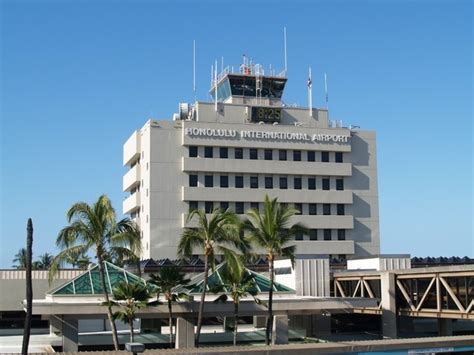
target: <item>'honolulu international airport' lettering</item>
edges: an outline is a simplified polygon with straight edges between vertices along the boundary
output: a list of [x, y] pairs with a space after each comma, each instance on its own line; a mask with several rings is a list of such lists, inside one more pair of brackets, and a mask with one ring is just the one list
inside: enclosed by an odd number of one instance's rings
[[230, 129], [197, 128], [185, 128], [185, 135], [192, 136], [235, 138], [246, 139], [269, 140], [296, 141], [294, 142], [332, 142], [347, 143], [351, 139], [349, 135], [314, 134], [287, 132], [264, 131], [250, 130], [243, 130], [239, 131]]

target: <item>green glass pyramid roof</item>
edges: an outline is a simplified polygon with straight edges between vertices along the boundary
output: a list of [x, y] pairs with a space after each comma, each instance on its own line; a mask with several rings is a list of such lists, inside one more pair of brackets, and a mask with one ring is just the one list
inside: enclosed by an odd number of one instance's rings
[[[259, 292], [269, 292], [270, 288], [270, 279], [260, 274], [248, 269], [245, 269], [245, 275], [243, 276], [253, 275], [255, 282], [255, 291]], [[208, 276], [208, 284], [206, 289], [208, 290], [212, 289], [216, 286], [223, 285], [222, 277], [221, 274], [225, 267], [226, 267], [226, 263], [222, 263]], [[191, 293], [202, 293], [203, 284], [204, 280], [203, 279], [204, 273], [203, 273], [191, 281], [191, 287], [188, 292]], [[274, 282], [273, 289], [274, 292], [284, 292], [291, 293], [296, 291], [280, 283]], [[228, 292], [231, 290], [227, 290], [224, 285], [224, 292]], [[194, 280], [196, 283], [192, 284]]]
[[[95, 266], [73, 279], [67, 282], [50, 292], [51, 295], [86, 295], [103, 294], [103, 290], [98, 265]], [[148, 285], [152, 290], [156, 288], [155, 285], [147, 284], [145, 280], [125, 270], [105, 261], [104, 264], [104, 268], [106, 279], [106, 285], [107, 291], [110, 295], [112, 290], [120, 283], [124, 282], [134, 284], [140, 283], [144, 285]]]

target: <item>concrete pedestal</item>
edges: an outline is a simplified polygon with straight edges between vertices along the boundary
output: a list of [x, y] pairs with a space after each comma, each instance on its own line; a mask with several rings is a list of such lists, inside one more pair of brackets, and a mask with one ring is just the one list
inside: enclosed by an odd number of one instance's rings
[[176, 320], [176, 335], [175, 348], [179, 349], [186, 348], [193, 348], [195, 340], [194, 337], [194, 319], [184, 318], [178, 317]]
[[397, 320], [396, 307], [395, 290], [396, 292], [395, 274], [390, 272], [382, 272], [381, 275], [381, 293], [382, 315], [382, 332], [384, 337], [393, 339], [397, 338]]
[[273, 317], [272, 344], [288, 344], [288, 316], [286, 315], [277, 315]]

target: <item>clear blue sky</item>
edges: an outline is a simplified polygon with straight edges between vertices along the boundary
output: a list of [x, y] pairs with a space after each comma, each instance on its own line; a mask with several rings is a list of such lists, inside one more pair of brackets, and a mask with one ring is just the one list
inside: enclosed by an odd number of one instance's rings
[[329, 73], [330, 117], [377, 132], [382, 253], [410, 253], [414, 256], [473, 256], [472, 134], [472, 1], [391, 1], [264, 2], [236, 1], [232, 2], [82, 1], [2, 1], [1, 5], [1, 252], [0, 267], [9, 267], [14, 254], [25, 244], [26, 219], [32, 216], [35, 229], [34, 254], [57, 253], [54, 242], [60, 228], [66, 224], [65, 211], [76, 201], [92, 202], [102, 193], [109, 195], [120, 215], [122, 199], [122, 145], [129, 135], [149, 118], [170, 119], [179, 101], [192, 101], [192, 40], [197, 40], [198, 99], [207, 99], [211, 63], [223, 56], [226, 63], [239, 65], [243, 52], [265, 66], [283, 67], [282, 27], [287, 26], [289, 79], [284, 99], [288, 103], [307, 104], [307, 69], [312, 65], [315, 105], [323, 106], [323, 72]]

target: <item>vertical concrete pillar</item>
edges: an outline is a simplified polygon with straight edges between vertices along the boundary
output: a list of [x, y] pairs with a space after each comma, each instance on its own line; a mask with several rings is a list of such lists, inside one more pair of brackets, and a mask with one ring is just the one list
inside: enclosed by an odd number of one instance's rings
[[178, 317], [176, 320], [175, 348], [179, 349], [184, 348], [194, 348], [194, 319]]
[[64, 316], [62, 324], [62, 342], [63, 352], [78, 352], [78, 320]]
[[275, 315], [273, 318], [272, 344], [288, 344], [288, 316], [286, 315]]
[[452, 319], [448, 319], [440, 318], [438, 320], [438, 335], [441, 336], [452, 336], [453, 334], [453, 323]]
[[391, 338], [397, 338], [397, 322], [396, 303], [395, 290], [396, 292], [395, 274], [390, 272], [381, 272], [381, 294], [382, 316], [382, 332], [384, 337]]

